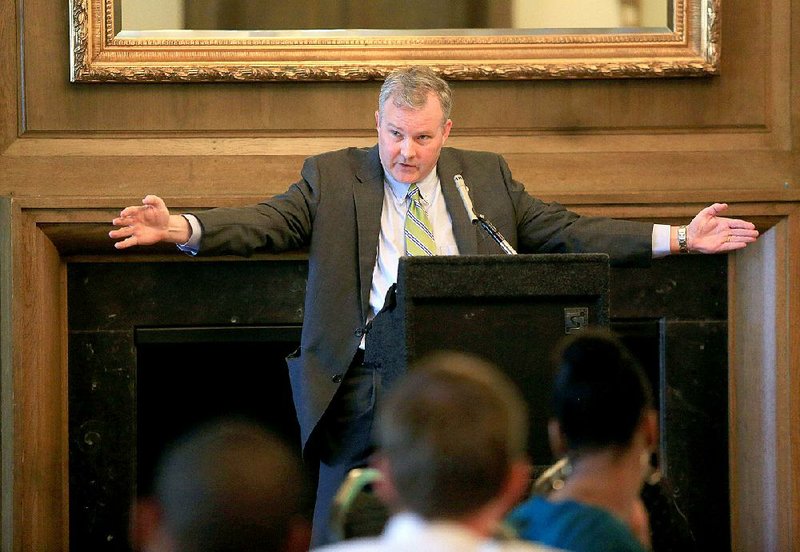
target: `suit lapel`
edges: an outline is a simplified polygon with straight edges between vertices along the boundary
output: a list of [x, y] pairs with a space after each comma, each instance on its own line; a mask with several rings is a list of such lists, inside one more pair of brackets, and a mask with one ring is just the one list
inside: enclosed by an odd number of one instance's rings
[[373, 271], [375, 266], [381, 222], [381, 216], [384, 194], [383, 187], [383, 170], [379, 158], [377, 146], [368, 151], [366, 160], [356, 171], [356, 177], [358, 181], [354, 183], [353, 193], [356, 211], [356, 221], [358, 240], [358, 257], [362, 316], [366, 317], [369, 310], [369, 297]]
[[473, 255], [478, 253], [477, 238], [475, 227], [470, 221], [463, 203], [454, 183], [454, 176], [461, 173], [461, 166], [448, 149], [444, 148], [441, 153], [437, 166], [437, 170], [446, 206], [451, 217], [454, 236], [461, 255]]

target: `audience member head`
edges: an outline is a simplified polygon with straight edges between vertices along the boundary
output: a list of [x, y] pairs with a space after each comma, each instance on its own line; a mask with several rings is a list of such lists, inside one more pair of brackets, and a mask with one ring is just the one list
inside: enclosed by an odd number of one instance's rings
[[167, 450], [157, 467], [154, 498], [138, 505], [135, 535], [147, 552], [218, 552], [275, 550], [280, 551], [307, 550], [310, 533], [308, 488], [300, 460], [280, 439], [253, 423], [237, 420], [221, 420], [201, 427], [184, 437]]
[[554, 414], [548, 426], [552, 449], [559, 456], [567, 455], [536, 481], [534, 491], [548, 496], [532, 498], [512, 514], [511, 523], [523, 538], [570, 550], [586, 549], [589, 543], [603, 543], [610, 550], [647, 550], [651, 542], [648, 515], [640, 495], [657, 439], [657, 421], [648, 382], [640, 366], [620, 341], [607, 331], [585, 329], [562, 342], [555, 352], [556, 371], [552, 391]]
[[527, 487], [530, 471], [526, 456], [526, 445], [528, 416], [525, 402], [511, 381], [495, 367], [475, 357], [460, 353], [444, 352], [426, 357], [410, 368], [408, 373], [391, 390], [379, 413], [377, 431], [382, 471], [392, 487], [386, 502], [397, 509], [408, 510], [427, 519], [463, 520], [488, 507], [499, 518], [516, 503]]
[[556, 372], [553, 389], [553, 407], [557, 426], [551, 425], [551, 441], [555, 430], [560, 433], [561, 447], [572, 457], [601, 450], [617, 449], [622, 450], [629, 446], [635, 434], [652, 412], [653, 401], [649, 383], [640, 365], [617, 338], [608, 332], [592, 330], [585, 330], [570, 339], [566, 340], [556, 355]]
[[424, 66], [415, 66], [395, 70], [387, 76], [381, 88], [379, 96], [379, 114], [383, 114], [385, 105], [390, 101], [397, 107], [415, 109], [420, 109], [425, 106], [432, 93], [439, 102], [442, 110], [442, 126], [449, 120], [452, 107], [452, 94], [449, 85], [429, 68]]

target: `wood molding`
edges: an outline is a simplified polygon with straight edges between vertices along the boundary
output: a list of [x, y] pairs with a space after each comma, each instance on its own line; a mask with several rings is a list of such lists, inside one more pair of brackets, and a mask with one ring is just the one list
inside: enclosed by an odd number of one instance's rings
[[18, 82], [17, 78], [20, 59], [17, 36], [18, 28], [18, 18], [16, 2], [12, 0], [0, 0], [0, 64], [5, 74], [0, 75], [0, 154], [16, 139], [18, 132]]
[[[165, 196], [257, 196], [261, 198], [280, 193], [299, 178], [303, 157], [263, 156], [192, 156], [124, 157], [42, 156], [20, 158], [0, 155], [0, 194], [19, 197], [58, 196], [84, 197], [88, 190], [101, 190], [109, 197], [142, 197], [149, 193]], [[739, 151], [698, 152], [543, 154], [523, 154], [505, 156], [517, 181], [523, 182], [532, 195], [544, 198], [583, 193], [589, 190], [599, 193], [636, 194], [650, 191], [691, 193], [696, 190], [713, 191], [718, 199], [726, 199], [728, 192], [760, 190], [768, 194], [778, 191], [799, 189], [800, 182], [794, 172], [795, 155], [789, 152], [753, 151], [744, 155]]]
[[[371, 147], [377, 142], [374, 133], [356, 136], [343, 135], [336, 137], [321, 136], [209, 137], [205, 135], [177, 137], [122, 136], [116, 137], [102, 137], [44, 136], [34, 133], [29, 133], [12, 144], [5, 153], [9, 158], [58, 157], [125, 157], [130, 156], [153, 157], [210, 156], [218, 157], [237, 156], [264, 156], [305, 157], [343, 148], [356, 147]], [[559, 132], [516, 134], [512, 131], [483, 132], [481, 136], [472, 136], [467, 131], [453, 134], [447, 142], [448, 146], [472, 150], [501, 152], [505, 155], [539, 153], [640, 153], [757, 150], [775, 150], [775, 140], [767, 127], [756, 126], [719, 129], [713, 133], [703, 134], [691, 129], [681, 129], [655, 134], [633, 130], [626, 132], [615, 130], [584, 132], [579, 135]], [[782, 136], [779, 143], [787, 142], [786, 137]]]
[[[57, 195], [24, 196], [15, 198], [15, 202], [23, 209], [36, 214], [38, 222], [100, 222], [123, 207], [142, 199], [137, 195], [84, 195], [77, 197], [64, 197]], [[592, 192], [562, 192], [552, 199], [567, 205], [590, 205], [594, 206], [611, 205], [640, 205], [656, 218], [665, 209], [678, 208], [686, 214], [691, 214], [694, 205], [702, 206], [718, 198], [716, 192], [707, 190], [686, 191]], [[787, 214], [792, 208], [790, 204], [800, 201], [800, 189], [766, 191], [759, 189], [731, 190], [727, 195], [730, 199], [730, 204], [748, 204], [752, 212], [761, 213], [765, 212]], [[174, 209], [205, 208], [242, 205], [260, 201], [271, 196], [261, 193], [238, 195], [224, 193], [208, 195], [190, 194], [161, 196], [169, 206]], [[654, 210], [657, 205], [660, 210]]]
[[14, 268], [12, 305], [14, 426], [14, 518], [15, 550], [68, 550], [68, 464], [66, 326], [66, 283], [65, 266], [54, 246], [36, 226], [26, 212], [15, 210], [13, 264]]
[[0, 198], [0, 549], [6, 552], [20, 550], [17, 541], [15, 500], [17, 493], [15, 486], [15, 439], [14, 374], [13, 310], [12, 306], [14, 275], [13, 266], [12, 203], [11, 198]]

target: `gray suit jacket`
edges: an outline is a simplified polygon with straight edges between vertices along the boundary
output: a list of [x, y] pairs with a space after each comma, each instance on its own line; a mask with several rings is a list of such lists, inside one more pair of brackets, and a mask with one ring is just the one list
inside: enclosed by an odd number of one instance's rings
[[[258, 248], [274, 252], [309, 247], [309, 268], [301, 346], [287, 361], [304, 446], [329, 404], [358, 347], [369, 310], [369, 296], [379, 237], [384, 177], [377, 146], [367, 149], [351, 148], [311, 157], [305, 161], [300, 179], [287, 192], [254, 206], [215, 209], [195, 214], [204, 229], [199, 253], [248, 255]], [[487, 217], [520, 253], [603, 252], [610, 254], [612, 264], [648, 264], [651, 257], [652, 224], [576, 215], [555, 203], [545, 203], [531, 197], [513, 178], [503, 158], [496, 154], [443, 148], [437, 166], [444, 198], [452, 219], [455, 238], [461, 254], [498, 254], [502, 252], [494, 241], [471, 224], [454, 184], [453, 175], [463, 174], [476, 210]]]

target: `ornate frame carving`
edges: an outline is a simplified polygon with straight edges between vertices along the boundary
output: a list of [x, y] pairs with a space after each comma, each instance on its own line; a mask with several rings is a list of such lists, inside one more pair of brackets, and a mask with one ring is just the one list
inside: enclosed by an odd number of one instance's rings
[[118, 0], [70, 0], [71, 81], [76, 82], [228, 82], [251, 81], [357, 81], [381, 79], [394, 68], [412, 63], [429, 65], [450, 80], [505, 80], [703, 76], [718, 73], [720, 32], [720, 0], [674, 0], [674, 31], [602, 34], [470, 34], [433, 33], [370, 35], [310, 32], [287, 35], [265, 32], [247, 33], [246, 37], [237, 32], [214, 32], [206, 38], [197, 38], [192, 31], [174, 32], [138, 38], [117, 34]]

